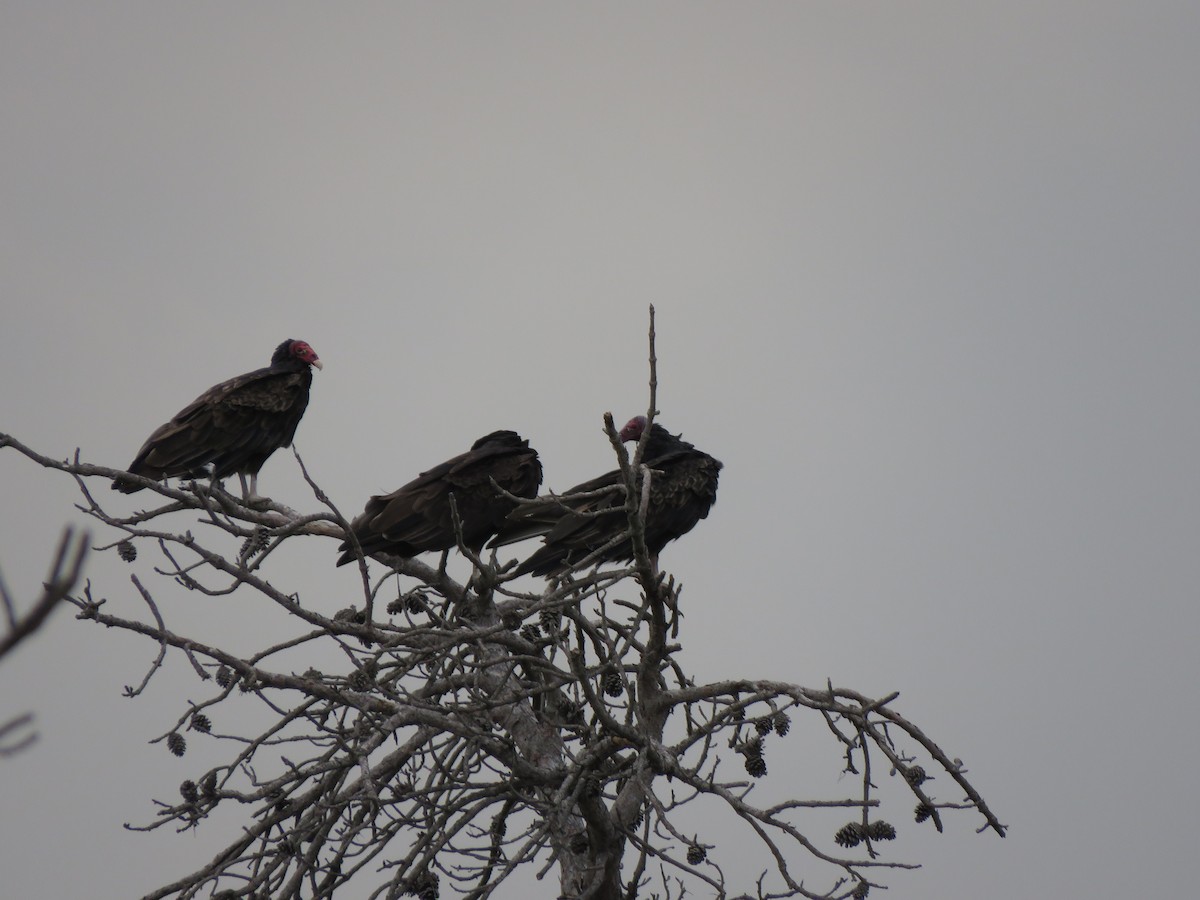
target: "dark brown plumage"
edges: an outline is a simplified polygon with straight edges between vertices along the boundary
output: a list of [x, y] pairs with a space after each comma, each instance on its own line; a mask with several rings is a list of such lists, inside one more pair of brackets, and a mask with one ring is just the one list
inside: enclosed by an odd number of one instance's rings
[[[504, 545], [538, 534], [544, 535], [544, 545], [515, 569], [515, 574], [560, 575], [585, 563], [626, 561], [633, 557], [620, 470], [615, 470], [572, 488], [565, 494], [515, 511], [491, 545]], [[715, 500], [721, 463], [655, 422], [645, 445], [643, 460], [653, 471], [645, 525], [645, 537], [650, 556], [655, 559], [666, 544], [691, 530], [708, 513]], [[645, 416], [632, 418], [619, 433], [624, 442], [639, 440], [646, 426]], [[600, 496], [572, 501], [571, 495], [594, 492], [616, 487]]]
[[[155, 480], [178, 476], [202, 477], [206, 466], [212, 466], [211, 477], [216, 480], [237, 472], [246, 499], [255, 496], [257, 474], [268, 457], [279, 448], [290, 445], [308, 403], [312, 377], [311, 366], [323, 367], [312, 347], [304, 341], [288, 339], [276, 347], [269, 366], [239, 376], [212, 387], [151, 434], [127, 470], [131, 473]], [[143, 486], [117, 478], [111, 487], [126, 493], [138, 492]]]
[[[457, 546], [450, 501], [453, 494], [462, 532], [463, 544], [477, 553], [517, 504], [499, 493], [492, 481], [513, 495], [527, 498], [535, 496], [542, 477], [542, 467], [536, 451], [514, 431], [496, 431], [477, 440], [469, 451], [436, 466], [390, 494], [372, 497], [351, 527], [365, 555], [382, 552], [409, 558], [425, 551], [445, 550]], [[356, 559], [351, 542], [344, 541], [340, 548], [339, 567]]]

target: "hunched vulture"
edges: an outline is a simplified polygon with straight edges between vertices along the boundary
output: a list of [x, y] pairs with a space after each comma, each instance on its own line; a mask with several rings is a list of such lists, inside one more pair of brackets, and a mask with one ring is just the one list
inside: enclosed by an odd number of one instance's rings
[[[257, 473], [275, 450], [290, 445], [309, 400], [313, 366], [323, 368], [313, 348], [304, 341], [287, 339], [274, 350], [270, 365], [213, 386], [151, 434], [126, 471], [155, 480], [177, 476], [222, 478], [237, 472], [245, 500], [256, 499]], [[127, 493], [139, 492], [143, 486], [117, 478], [111, 488]], [[204, 471], [211, 464], [211, 473]]]
[[[514, 574], [562, 575], [579, 566], [594, 553], [601, 552], [587, 563], [630, 561], [633, 557], [623, 490], [617, 489], [587, 499], [571, 500], [571, 495], [593, 492], [624, 484], [619, 469], [571, 488], [566, 494], [515, 510], [491, 546], [505, 545], [539, 534], [544, 535], [544, 545], [516, 568]], [[665, 545], [691, 530], [707, 514], [715, 501], [721, 462], [668, 431], [656, 422], [651, 426], [642, 460], [652, 471], [644, 535], [649, 553], [654, 561]], [[648, 422], [644, 416], [633, 417], [618, 433], [623, 442], [639, 440]]]
[[[517, 504], [497, 491], [492, 481], [511, 494], [525, 498], [535, 497], [542, 478], [542, 467], [536, 451], [514, 431], [498, 430], [476, 440], [470, 450], [429, 470], [392, 493], [371, 497], [362, 513], [351, 522], [351, 528], [365, 555], [382, 552], [408, 558], [425, 551], [444, 551], [457, 545], [450, 500], [453, 495], [465, 546], [477, 553]], [[348, 539], [340, 547], [339, 567], [356, 559], [352, 544]]]

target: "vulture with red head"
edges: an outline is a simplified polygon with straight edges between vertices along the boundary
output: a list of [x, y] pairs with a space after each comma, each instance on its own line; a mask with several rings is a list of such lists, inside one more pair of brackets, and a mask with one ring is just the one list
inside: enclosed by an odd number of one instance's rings
[[[290, 445], [309, 400], [313, 366], [323, 368], [313, 348], [304, 341], [288, 339], [275, 349], [269, 366], [236, 377], [212, 387], [152, 433], [128, 468], [129, 473], [157, 480], [175, 476], [223, 478], [237, 472], [245, 499], [256, 499], [257, 475], [264, 463], [277, 449]], [[118, 478], [111, 487], [128, 494], [142, 490], [142, 485]]]
[[[409, 558], [425, 551], [442, 551], [458, 546], [450, 498], [458, 515], [463, 545], [478, 554], [489, 537], [495, 534], [517, 503], [497, 490], [496, 486], [517, 497], [534, 498], [542, 478], [542, 467], [538, 455], [516, 432], [501, 429], [478, 439], [470, 450], [432, 468], [390, 494], [371, 497], [362, 513], [352, 521], [351, 528], [365, 556], [380, 552]], [[341, 544], [338, 566], [354, 561], [357, 556], [349, 539]]]
[[[544, 535], [544, 545], [516, 568], [514, 574], [563, 575], [576, 568], [597, 563], [627, 561], [633, 559], [621, 472], [616, 470], [571, 488], [567, 493], [515, 510], [491, 545], [505, 545], [536, 535]], [[654, 562], [665, 545], [690, 531], [709, 511], [715, 501], [721, 462], [656, 423], [651, 425], [642, 460], [652, 470], [648, 505], [645, 520], [645, 541]], [[623, 442], [638, 441], [646, 429], [647, 419], [639, 415], [628, 422], [618, 434]], [[596, 496], [572, 500], [573, 495], [592, 493]]]

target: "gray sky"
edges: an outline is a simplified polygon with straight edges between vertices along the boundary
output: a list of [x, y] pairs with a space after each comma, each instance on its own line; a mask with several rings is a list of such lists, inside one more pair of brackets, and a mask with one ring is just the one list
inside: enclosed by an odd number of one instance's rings
[[[644, 409], [646, 304], [658, 306], [662, 421], [726, 463], [716, 510], [662, 559], [685, 583], [684, 661], [702, 678], [759, 676], [901, 694], [897, 707], [964, 762], [1012, 835], [975, 835], [976, 818], [950, 816], [946, 836], [911, 824], [908, 800], [888, 809], [901, 834], [888, 852], [926, 867], [890, 876], [891, 897], [1188, 896], [1196, 776], [1198, 633], [1200, 282], [1200, 10], [1195, 3], [1011, 2], [997, 3], [172, 5], [5, 3], [0, 10], [0, 385], [0, 427], [50, 455], [125, 466], [149, 431], [214, 382], [261, 365], [285, 336], [309, 340], [326, 363], [296, 442], [315, 477], [347, 513], [495, 428], [516, 428], [543, 454], [547, 485], [560, 489], [612, 467], [600, 418]], [[1, 669], [0, 719], [34, 707], [42, 736], [35, 750], [0, 765], [0, 872], [12, 897], [134, 897], [207, 861], [229, 833], [216, 821], [195, 834], [130, 835], [120, 823], [153, 821], [151, 802], [220, 757], [196, 747], [181, 761], [150, 744], [204, 688], [174, 665], [136, 702], [119, 696], [153, 661], [154, 648], [61, 614]], [[78, 520], [73, 485], [0, 451], [0, 566], [11, 589], [33, 597], [62, 524]], [[249, 648], [289, 625], [260, 599], [176, 594], [158, 585], [169, 627]], [[824, 726], [798, 721], [758, 795], [781, 797], [796, 783], [835, 797], [848, 790]], [[313, 544], [278, 575], [325, 613], [353, 601], [356, 579]], [[267, 463], [260, 489], [293, 506], [316, 507], [287, 454]], [[97, 555], [87, 572], [116, 610], [134, 614], [127, 565]], [[719, 846], [750, 844], [734, 831]]]

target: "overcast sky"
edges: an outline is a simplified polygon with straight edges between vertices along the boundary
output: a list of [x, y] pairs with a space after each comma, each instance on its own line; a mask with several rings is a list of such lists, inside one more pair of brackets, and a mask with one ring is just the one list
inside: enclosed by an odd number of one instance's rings
[[[646, 407], [646, 305], [658, 307], [662, 421], [726, 463], [714, 513], [662, 558], [684, 583], [683, 660], [702, 680], [745, 675], [902, 694], [895, 706], [965, 763], [1011, 835], [974, 834], [978, 818], [948, 816], [946, 836], [910, 822], [908, 800], [886, 811], [901, 835], [886, 853], [925, 868], [889, 876], [891, 898], [1189, 896], [1193, 891], [1200, 612], [1200, 388], [1200, 6], [1187, 2], [984, 2], [980, 3], [229, 4], [3, 3], [0, 7], [0, 427], [47, 454], [124, 467], [149, 432], [212, 383], [262, 365], [284, 337], [307, 339], [325, 362], [296, 442], [315, 477], [347, 513], [498, 428], [515, 428], [541, 452], [548, 486], [560, 489], [613, 467], [600, 416], [628, 417]], [[0, 720], [35, 708], [41, 737], [36, 749], [0, 764], [0, 871], [9, 897], [134, 897], [193, 870], [227, 841], [234, 819], [186, 835], [126, 833], [120, 823], [154, 821], [153, 795], [169, 799], [204, 759], [149, 745], [203, 689], [182, 667], [165, 670], [137, 702], [119, 696], [153, 661], [155, 647], [74, 620], [67, 611], [0, 667]], [[0, 571], [19, 597], [33, 599], [62, 524], [80, 521], [73, 483], [0, 450]], [[168, 625], [237, 646], [264, 646], [286, 623], [261, 598], [178, 595], [156, 582]], [[830, 797], [847, 791], [824, 725], [798, 717], [757, 796], [782, 798], [800, 775]], [[353, 601], [356, 577], [315, 544], [278, 577], [327, 614]], [[266, 465], [259, 490], [306, 511], [316, 507], [288, 454]], [[135, 614], [127, 565], [96, 554], [87, 572], [115, 609]], [[720, 850], [751, 844], [734, 828]], [[146, 501], [113, 496], [116, 512]], [[151, 558], [132, 569], [151, 581]]]

